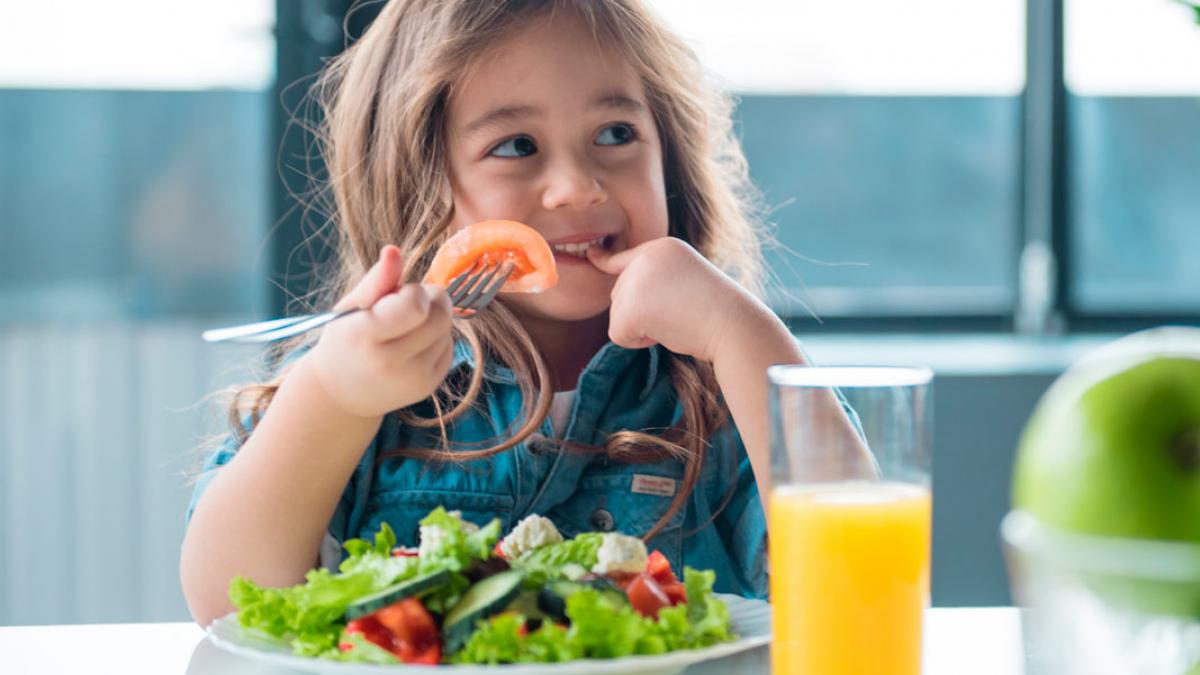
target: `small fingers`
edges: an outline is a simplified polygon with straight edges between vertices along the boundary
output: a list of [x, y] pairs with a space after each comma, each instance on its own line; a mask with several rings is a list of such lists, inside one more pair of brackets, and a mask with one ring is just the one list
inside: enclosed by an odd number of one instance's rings
[[439, 331], [443, 326], [448, 330], [450, 314], [450, 302], [444, 291], [436, 286], [413, 284], [404, 285], [398, 292], [386, 296], [375, 303], [370, 313], [373, 325], [373, 334], [378, 340], [386, 341], [400, 338], [432, 321], [437, 324]]
[[398, 247], [388, 244], [381, 250], [379, 259], [367, 272], [361, 280], [333, 308], [338, 311], [352, 307], [371, 307], [381, 298], [396, 290], [403, 270], [403, 257]]
[[415, 355], [412, 359], [415, 368], [422, 369], [433, 380], [439, 383], [445, 378], [453, 362], [454, 350], [453, 340], [448, 334], [435, 340]]
[[590, 246], [586, 251], [587, 258], [595, 267], [606, 274], [619, 275], [638, 254], [638, 247], [633, 248], [614, 253], [603, 250], [600, 246]]
[[618, 313], [613, 313], [610, 317], [610, 323], [608, 332], [610, 340], [619, 346], [630, 349], [641, 349], [656, 345], [656, 340], [647, 337], [636, 321], [632, 317]]
[[656, 345], [656, 341], [641, 334], [627, 331], [615, 331], [610, 328], [609, 336], [612, 341], [619, 346], [628, 349], [643, 349]]

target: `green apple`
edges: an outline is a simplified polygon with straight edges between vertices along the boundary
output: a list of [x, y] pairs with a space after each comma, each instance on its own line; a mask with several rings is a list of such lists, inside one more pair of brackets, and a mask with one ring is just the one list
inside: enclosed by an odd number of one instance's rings
[[[1021, 437], [1014, 473], [1013, 504], [1053, 530], [1127, 540], [1200, 543], [1200, 328], [1170, 327], [1136, 333], [1106, 346], [1069, 368], [1041, 398]], [[1153, 587], [1127, 579], [1128, 584], [1108, 584], [1106, 589], [1147, 610], [1200, 615], [1200, 589], [1195, 593], [1181, 578], [1171, 587]]]

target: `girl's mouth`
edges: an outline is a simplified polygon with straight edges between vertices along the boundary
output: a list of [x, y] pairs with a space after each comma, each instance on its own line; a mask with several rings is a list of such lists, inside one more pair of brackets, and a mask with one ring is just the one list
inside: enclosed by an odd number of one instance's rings
[[555, 258], [574, 258], [582, 260], [587, 260], [587, 250], [593, 246], [599, 246], [607, 250], [611, 248], [614, 244], [616, 239], [615, 235], [607, 235], [590, 241], [562, 244], [553, 244], [551, 247], [555, 254]]

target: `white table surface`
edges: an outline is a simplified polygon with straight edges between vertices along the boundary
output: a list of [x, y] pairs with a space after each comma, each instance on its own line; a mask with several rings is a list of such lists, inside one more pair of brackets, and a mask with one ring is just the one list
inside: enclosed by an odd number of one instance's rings
[[[191, 623], [80, 625], [0, 627], [0, 674], [11, 675], [86, 673], [93, 675], [121, 674], [252, 675], [294, 675], [294, 671], [268, 667], [219, 650], [206, 639], [202, 629]], [[1018, 610], [1006, 608], [934, 608], [928, 612], [924, 675], [1019, 675], [1022, 671], [1022, 649]], [[687, 670], [688, 675], [714, 675], [718, 673], [769, 674], [768, 650], [765, 648]]]

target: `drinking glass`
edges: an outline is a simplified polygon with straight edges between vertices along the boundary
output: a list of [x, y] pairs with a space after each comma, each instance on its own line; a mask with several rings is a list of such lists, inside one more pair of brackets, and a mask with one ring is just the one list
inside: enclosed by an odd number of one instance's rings
[[768, 500], [770, 587], [773, 616], [772, 671], [776, 675], [821, 675], [833, 673], [916, 674], [921, 672], [923, 618], [929, 595], [931, 520], [931, 371], [926, 368], [878, 367], [821, 367], [785, 365], [770, 367], [771, 488]]

